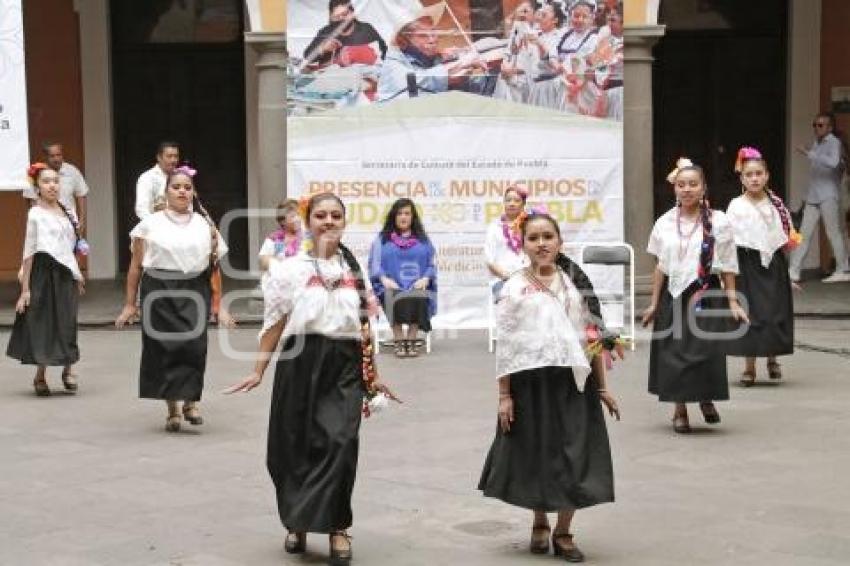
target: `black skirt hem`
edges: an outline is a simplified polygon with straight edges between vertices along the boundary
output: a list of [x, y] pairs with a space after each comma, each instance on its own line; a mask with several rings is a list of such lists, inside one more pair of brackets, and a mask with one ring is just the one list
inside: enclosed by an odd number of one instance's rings
[[513, 374], [510, 379], [511, 392], [514, 399], [515, 420], [507, 435], [497, 426], [496, 434], [483, 468], [478, 487], [485, 497], [498, 499], [508, 504], [532, 510], [549, 512], [585, 508], [614, 501], [613, 467], [604, 415], [599, 398], [590, 378], [584, 392], [578, 392], [571, 368], [545, 367]]

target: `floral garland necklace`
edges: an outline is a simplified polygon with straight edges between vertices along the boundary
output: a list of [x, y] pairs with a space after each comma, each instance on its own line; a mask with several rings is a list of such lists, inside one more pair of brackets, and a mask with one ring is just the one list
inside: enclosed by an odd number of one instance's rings
[[681, 260], [685, 257], [691, 239], [696, 232], [700, 225], [698, 217], [694, 219], [694, 223], [693, 227], [687, 235], [683, 234], [681, 226], [681, 210], [677, 208], [676, 215], [676, 223], [678, 239], [678, 259]]
[[278, 229], [270, 235], [270, 239], [274, 242], [275, 255], [279, 255], [283, 253], [285, 257], [290, 257], [296, 255], [301, 246], [302, 240], [302, 234], [300, 230], [294, 234], [288, 241], [286, 240], [287, 232], [282, 229]]
[[521, 211], [513, 221], [509, 220], [506, 215], [501, 215], [502, 232], [509, 249], [515, 254], [519, 254], [522, 248], [522, 239], [520, 225], [527, 215], [526, 211]]
[[393, 231], [390, 235], [390, 241], [394, 244], [401, 249], [408, 249], [413, 247], [418, 244], [418, 240], [415, 236], [411, 234], [407, 236], [400, 235]]

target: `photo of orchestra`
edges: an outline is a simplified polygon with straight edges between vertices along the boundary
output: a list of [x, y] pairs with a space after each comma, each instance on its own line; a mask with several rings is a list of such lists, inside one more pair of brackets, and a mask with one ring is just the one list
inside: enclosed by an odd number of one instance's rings
[[395, 101], [457, 91], [574, 114], [623, 121], [623, 0], [496, 0], [473, 9], [469, 0], [404, 0], [392, 3], [363, 0], [328, 0], [326, 12], [324, 2], [292, 1], [290, 8], [293, 21], [316, 23], [299, 23], [297, 32], [290, 35], [291, 55], [288, 71], [288, 115], [301, 116], [332, 109]]

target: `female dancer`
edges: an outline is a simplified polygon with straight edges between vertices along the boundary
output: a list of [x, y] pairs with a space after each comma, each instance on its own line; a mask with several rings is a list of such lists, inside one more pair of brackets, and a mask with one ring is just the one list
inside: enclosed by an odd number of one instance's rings
[[80, 357], [77, 340], [78, 295], [84, 293], [84, 280], [74, 254], [80, 240], [79, 227], [76, 219], [59, 200], [59, 174], [44, 163], [35, 163], [27, 171], [38, 196], [36, 202], [28, 212], [20, 281], [21, 293], [16, 305], [16, 316], [6, 354], [24, 364], [37, 366], [33, 386], [38, 397], [51, 395], [46, 379], [46, 366], [63, 366], [62, 381], [66, 391], [77, 392], [78, 384], [71, 370]]
[[491, 283], [494, 299], [497, 300], [502, 287], [512, 274], [526, 265], [528, 260], [523, 249], [523, 244], [520, 226], [526, 215], [523, 209], [527, 199], [528, 194], [525, 190], [512, 186], [505, 190], [503, 198], [503, 208], [504, 212], [500, 218], [494, 220], [487, 229], [484, 249], [487, 267], [492, 276]]
[[[683, 157], [667, 178], [675, 187], [677, 206], [660, 217], [652, 230], [647, 250], [657, 258], [650, 306], [644, 312], [642, 320], [644, 327], [654, 320], [654, 332], [650, 350], [649, 391], [663, 402], [675, 402], [673, 422], [676, 433], [690, 432], [686, 403], [699, 402], [705, 421], [710, 424], [720, 423], [720, 417], [713, 402], [729, 398], [725, 353], [722, 342], [717, 341], [718, 333], [732, 331], [728, 321], [716, 316], [700, 316], [703, 310], [722, 310], [728, 307], [734, 320], [748, 322], [747, 316], [739, 304], [735, 291], [735, 277], [738, 267], [732, 227], [723, 212], [710, 209], [705, 195], [706, 185], [703, 169]], [[721, 291], [720, 276], [725, 290], [725, 300]]]
[[746, 333], [740, 338], [728, 344], [727, 352], [734, 356], [746, 356], [746, 366], [740, 381], [745, 386], [752, 386], [756, 378], [756, 357], [767, 357], [767, 372], [771, 380], [779, 380], [783, 376], [775, 356], [793, 354], [794, 332], [792, 288], [785, 251], [790, 251], [800, 240], [793, 228], [790, 214], [781, 198], [768, 188], [769, 174], [766, 163], [758, 149], [743, 146], [739, 151], [735, 169], [739, 173], [744, 190], [742, 195], [732, 200], [727, 210], [727, 215], [733, 227], [740, 273], [736, 280], [737, 292], [746, 299], [750, 325]]
[[136, 295], [141, 280], [142, 330], [142, 355], [140, 371], [140, 397], [165, 400], [168, 411], [166, 430], [173, 433], [180, 430], [181, 410], [177, 403], [182, 401], [182, 416], [194, 426], [204, 423], [197, 406], [202, 394], [207, 352], [207, 322], [209, 318], [211, 295], [211, 272], [228, 249], [196, 194], [193, 180], [196, 170], [181, 165], [169, 175], [166, 186], [166, 209], [147, 216], [130, 232], [133, 252], [127, 280], [125, 304], [115, 323], [118, 328], [123, 328], [136, 312]]
[[306, 223], [313, 242], [311, 250], [271, 265], [269, 278], [264, 285], [265, 312], [258, 357], [253, 372], [241, 382], [229, 388], [226, 393], [250, 391], [259, 385], [280, 338], [284, 336], [284, 345], [276, 369], [270, 414], [267, 465], [276, 489], [280, 519], [288, 531], [284, 549], [291, 554], [305, 552], [307, 532], [329, 533], [330, 555], [333, 564], [347, 564], [352, 558], [350, 539], [345, 530], [352, 525], [351, 497], [356, 474], [361, 416], [364, 397], [380, 392], [397, 401], [390, 390], [377, 379], [374, 370], [367, 312], [376, 308], [376, 303], [367, 299], [367, 283], [358, 262], [341, 240], [345, 225], [345, 208], [340, 199], [331, 193], [319, 193], [310, 198], [306, 207]]
[[[615, 398], [608, 390], [603, 349], [624, 353], [616, 337], [608, 334], [601, 325], [600, 305], [589, 280], [579, 267], [560, 252], [562, 242], [557, 222], [547, 214], [531, 213], [522, 224], [523, 247], [530, 260], [529, 266], [512, 274], [506, 282], [498, 309], [499, 343], [497, 353], [497, 367], [499, 394], [498, 425], [495, 439], [486, 460], [479, 485], [485, 496], [498, 498], [507, 503], [533, 510], [534, 514], [530, 550], [534, 553], [548, 553], [550, 531], [555, 554], [573, 562], [583, 561], [583, 554], [574, 543], [570, 528], [575, 510], [614, 500], [612, 461], [601, 401], [612, 415], [619, 420], [619, 411]], [[554, 532], [550, 530], [547, 512], [558, 512]], [[582, 344], [588, 337], [593, 337], [587, 348], [593, 358], [589, 361]]]
[[[435, 250], [424, 229], [413, 202], [408, 197], [396, 200], [387, 215], [382, 229], [376, 238], [370, 251], [369, 264], [370, 281], [392, 327], [394, 339], [396, 357], [415, 357], [419, 355], [416, 338], [419, 328], [427, 333], [431, 331], [430, 319], [436, 312], [437, 286], [435, 258]], [[406, 324], [408, 328], [406, 337], [401, 326]]]
[[558, 55], [558, 45], [564, 34], [562, 27], [566, 20], [566, 15], [560, 4], [544, 4], [537, 12], [535, 17], [539, 35], [530, 34], [527, 38], [528, 47], [533, 55], [533, 69], [528, 97], [528, 104], [549, 108], [561, 108], [563, 96], [563, 84], [559, 76], [563, 70]]

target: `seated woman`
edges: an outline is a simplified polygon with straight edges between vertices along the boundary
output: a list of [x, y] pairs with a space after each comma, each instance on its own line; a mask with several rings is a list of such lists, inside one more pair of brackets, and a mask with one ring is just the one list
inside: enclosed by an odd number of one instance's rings
[[[388, 213], [383, 228], [376, 238], [370, 252], [369, 263], [369, 274], [375, 293], [382, 302], [386, 316], [393, 330], [396, 357], [415, 357], [419, 354], [416, 339], [418, 328], [428, 333], [431, 329], [430, 319], [436, 312], [437, 283], [436, 278], [435, 249], [426, 234], [413, 202], [406, 197], [395, 201]], [[406, 324], [408, 328], [406, 336], [401, 326]]]

